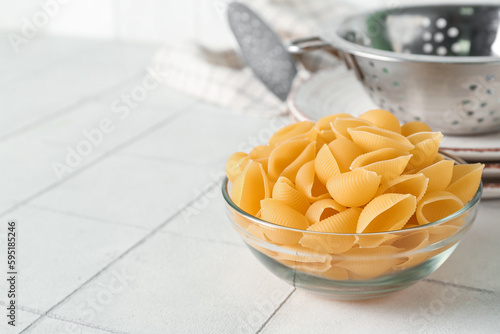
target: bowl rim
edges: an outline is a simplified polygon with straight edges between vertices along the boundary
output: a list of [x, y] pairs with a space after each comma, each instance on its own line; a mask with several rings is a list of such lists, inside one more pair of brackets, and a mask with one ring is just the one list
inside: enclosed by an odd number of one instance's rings
[[[399, 52], [376, 49], [351, 42], [345, 39], [339, 35], [339, 31], [347, 21], [352, 20], [367, 15], [371, 15], [391, 9], [378, 8], [359, 12], [346, 16], [334, 23], [326, 24], [323, 25], [320, 34], [323, 39], [334, 47], [351, 54], [371, 59], [392, 62], [410, 62], [425, 63], [448, 64], [495, 64], [500, 63], [500, 56], [472, 56], [448, 57], [433, 55], [410, 54]], [[476, 7], [481, 6], [500, 7], [498, 4], [483, 1], [475, 3], [469, 1], [465, 2], [459, 1], [455, 3], [438, 3], [424, 2], [418, 5], [406, 5], [395, 7], [400, 9], [442, 7], [460, 7], [467, 6]]]
[[[466, 212], [478, 205], [481, 199], [483, 188], [483, 182], [481, 181], [477, 191], [471, 200], [464, 205], [461, 209], [446, 217], [430, 223], [405, 229], [400, 229], [392, 231], [373, 232], [365, 233], [339, 233], [327, 232], [311, 231], [287, 227], [268, 222], [252, 215], [239, 208], [231, 199], [228, 190], [229, 180], [226, 175], [222, 182], [221, 187], [223, 197], [227, 204], [238, 213], [253, 222], [267, 227], [303, 233], [307, 233], [320, 235], [353, 236], [385, 235], [419, 231], [454, 219], [459, 217]], [[462, 228], [469, 224], [465, 224], [460, 228]]]

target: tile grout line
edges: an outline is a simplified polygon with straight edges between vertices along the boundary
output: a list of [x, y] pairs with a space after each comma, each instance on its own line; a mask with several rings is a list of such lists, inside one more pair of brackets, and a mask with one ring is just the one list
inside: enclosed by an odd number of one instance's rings
[[75, 321], [61, 317], [56, 317], [48, 315], [47, 316], [48, 318], [65, 322], [79, 325], [85, 327], [95, 329], [106, 332], [116, 334], [128, 334], [128, 332], [119, 331], [105, 327], [97, 326], [76, 321]]
[[168, 116], [163, 120], [140, 133], [136, 136], [122, 143], [116, 147], [110, 150], [105, 152], [99, 157], [71, 173], [70, 175], [40, 190], [34, 194], [15, 204], [10, 208], [5, 211], [0, 213], [0, 217], [3, 217], [7, 214], [28, 203], [47, 192], [61, 185], [84, 172], [85, 171], [104, 160], [113, 155], [117, 152], [143, 138], [160, 129], [170, 122], [186, 112], [189, 112], [188, 108], [195, 104], [191, 104], [183, 108], [182, 108], [173, 114]]
[[288, 295], [280, 304], [274, 311], [266, 320], [261, 326], [255, 333], [256, 334], [258, 334], [262, 332], [262, 331], [269, 322], [276, 314], [288, 300], [296, 290], [298, 288], [294, 287], [293, 289]]
[[127, 249], [121, 254], [110, 262], [89, 278], [78, 287], [53, 306], [46, 311], [37, 319], [24, 329], [21, 333], [23, 333], [30, 328], [40, 321], [45, 317], [53, 318], [50, 314], [51, 312], [61, 305], [77, 292], [83, 288], [86, 285], [92, 281], [111, 266], [116, 263], [132, 251], [141, 245], [151, 237], [155, 235], [161, 229], [178, 216], [186, 209], [211, 190], [219, 184], [214, 181], [214, 185], [210, 187], [199, 195], [187, 203], [164, 221], [159, 225], [153, 229], [134, 244]]
[[427, 278], [422, 280], [425, 282], [432, 283], [443, 285], [446, 286], [454, 286], [452, 287], [460, 288], [466, 290], [478, 292], [489, 294], [496, 294], [497, 292], [491, 290], [466, 286], [449, 282], [441, 281], [433, 279], [429, 279]]
[[92, 101], [100, 99], [114, 90], [126, 84], [135, 80], [144, 74], [142, 69], [141, 72], [121, 81], [118, 83], [107, 88], [102, 91], [89, 96], [84, 97], [71, 104], [61, 108], [43, 117], [5, 134], [0, 136], [0, 142], [7, 141], [12, 138], [18, 136], [47, 122], [57, 118], [63, 115], [71, 112]]

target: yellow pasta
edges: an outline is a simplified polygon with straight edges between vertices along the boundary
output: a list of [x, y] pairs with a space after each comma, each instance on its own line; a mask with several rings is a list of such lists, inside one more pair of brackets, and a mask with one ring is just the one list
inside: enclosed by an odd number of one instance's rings
[[424, 175], [429, 179], [427, 191], [430, 192], [445, 190], [448, 186], [452, 178], [454, 162], [450, 160], [442, 160], [433, 164], [418, 171], [418, 173], [422, 173]]
[[[331, 253], [342, 253], [353, 247], [355, 240], [355, 236], [351, 235], [321, 234], [305, 233], [299, 243], [303, 246], [317, 251]], [[350, 208], [338, 213], [310, 226], [307, 230], [315, 232], [340, 233], [355, 233], [358, 219], [362, 210], [359, 208]]]
[[315, 160], [315, 168], [316, 174], [319, 180], [324, 184], [333, 176], [341, 174], [338, 164], [329, 147], [325, 144], [319, 151]]
[[373, 172], [362, 169], [358, 169], [356, 170], [344, 173], [334, 176], [327, 181], [327, 188], [329, 193], [333, 199], [342, 205], [349, 207], [356, 207], [364, 205], [370, 201], [376, 193], [382, 177]]
[[374, 248], [379, 246], [383, 244], [389, 243], [390, 241], [396, 237], [395, 235], [386, 233], [388, 234], [361, 234], [356, 236], [356, 241], [355, 243], [361, 248]]
[[335, 134], [337, 138], [341, 138], [352, 139], [350, 134], [348, 130], [361, 126], [373, 126], [370, 122], [363, 120], [350, 117], [346, 118], [336, 118], [331, 124], [332, 129]]
[[234, 182], [237, 176], [240, 175], [246, 166], [250, 161], [247, 154], [243, 152], [237, 152], [233, 154], [232, 154], [228, 160], [226, 164], [226, 174], [228, 178], [231, 182]]
[[253, 161], [250, 161], [241, 174], [236, 177], [231, 190], [231, 198], [236, 205], [245, 211], [252, 215], [256, 215], [260, 209], [260, 201], [271, 196], [271, 190], [269, 181], [263, 169], [261, 164]]
[[[297, 229], [301, 229], [305, 230], [309, 225], [307, 220], [304, 215], [301, 214], [284, 203], [275, 199], [265, 199], [261, 201], [261, 213], [262, 219], [277, 225]], [[274, 242], [285, 245], [292, 245], [297, 244], [303, 234], [293, 231], [267, 227], [264, 232], [267, 237]]]
[[281, 175], [290, 179], [295, 179], [298, 171], [305, 163], [311, 161], [315, 159], [316, 151], [316, 142], [311, 142], [297, 158], [282, 171]]
[[421, 225], [427, 224], [438, 220], [444, 218], [461, 209], [464, 203], [458, 197], [451, 193], [446, 191], [436, 191], [425, 195], [418, 204], [416, 212], [416, 216], [419, 223]]
[[295, 182], [296, 188], [302, 192], [307, 197], [310, 202], [313, 202], [322, 199], [329, 198], [330, 196], [326, 187], [321, 181], [317, 178], [315, 170], [315, 161], [311, 161], [304, 164], [299, 170], [297, 174]]
[[374, 172], [381, 176], [383, 181], [399, 176], [405, 169], [412, 155], [402, 153], [402, 152], [392, 148], [384, 148], [378, 150], [363, 154], [354, 159], [350, 167], [353, 170], [360, 168]]
[[294, 123], [284, 127], [280, 129], [273, 134], [269, 140], [269, 145], [274, 146], [296, 136], [301, 135], [306, 133], [314, 127], [315, 123], [307, 121], [302, 122]]
[[393, 246], [399, 248], [404, 249], [407, 254], [406, 257], [406, 261], [400, 264], [395, 266], [395, 269], [399, 269], [399, 270], [413, 267], [420, 264], [426, 260], [432, 255], [427, 252], [419, 251], [430, 244], [429, 239], [429, 232], [426, 230], [419, 230], [401, 237], [391, 244]]
[[453, 166], [453, 172], [451, 180], [449, 185], [446, 190], [454, 194], [464, 203], [466, 203], [472, 199], [478, 188], [481, 181], [481, 177], [484, 166], [484, 164], [477, 163], [475, 164], [461, 165], [457, 165]]
[[361, 233], [399, 230], [404, 226], [415, 211], [416, 207], [416, 200], [415, 196], [408, 194], [397, 194], [391, 193], [381, 195], [375, 198], [367, 204], [360, 216], [357, 227], [357, 233]]
[[347, 118], [354, 119], [356, 118], [351, 115], [346, 113], [339, 113], [327, 116], [326, 116], [320, 119], [316, 122], [316, 127], [315, 125], [316, 130], [320, 131], [325, 130], [331, 130], [331, 123], [335, 121], [335, 119], [340, 118]]
[[413, 121], [411, 122], [405, 123], [401, 128], [401, 134], [406, 137], [419, 132], [431, 132], [432, 130], [428, 125], [422, 122], [418, 121]]
[[332, 266], [332, 267], [320, 275], [323, 277], [327, 278], [331, 280], [337, 280], [341, 281], [348, 280], [349, 278], [348, 273], [346, 269], [334, 266]]
[[349, 171], [352, 163], [357, 157], [363, 153], [360, 148], [355, 145], [352, 141], [345, 138], [339, 138], [330, 142], [328, 145], [329, 148], [338, 165], [340, 172], [345, 172]]
[[407, 138], [395, 132], [379, 128], [367, 126], [360, 126], [355, 128], [349, 128], [348, 132], [351, 136], [353, 141], [359, 148], [365, 152], [369, 152], [385, 148], [393, 148], [403, 152], [409, 152], [415, 147]]
[[368, 121], [378, 127], [384, 129], [392, 131], [401, 134], [401, 127], [398, 119], [393, 114], [386, 110], [380, 109], [373, 109], [375, 110], [370, 110], [360, 115], [359, 118]]
[[345, 210], [346, 208], [338, 203], [332, 199], [328, 198], [329, 199], [325, 199], [319, 200], [313, 203], [308, 209], [305, 215], [308, 220], [310, 225], [312, 225], [333, 215], [340, 212]]
[[272, 193], [272, 198], [279, 200], [292, 208], [302, 214], [305, 215], [310, 206], [310, 204], [306, 196], [301, 192], [296, 189], [291, 181], [285, 177], [281, 176], [277, 181], [273, 188]]
[[440, 143], [443, 136], [441, 132], [419, 132], [411, 135], [407, 137], [410, 141], [415, 147], [409, 152], [413, 155], [409, 163], [409, 167], [413, 169], [417, 168], [421, 168], [425, 166], [432, 164], [435, 159], [438, 152]]
[[427, 189], [428, 184], [429, 180], [424, 174], [418, 173], [420, 174], [410, 174], [398, 176], [383, 182], [380, 187], [378, 191], [379, 195], [386, 193], [411, 194], [416, 197], [417, 203], [423, 197]]
[[284, 142], [275, 147], [271, 153], [269, 157], [268, 166], [268, 171], [270, 180], [273, 181], [277, 180], [277, 179], [288, 166], [292, 165], [295, 160], [301, 155], [308, 146], [310, 146], [310, 142], [306, 139], [300, 139], [296, 140], [292, 140]]

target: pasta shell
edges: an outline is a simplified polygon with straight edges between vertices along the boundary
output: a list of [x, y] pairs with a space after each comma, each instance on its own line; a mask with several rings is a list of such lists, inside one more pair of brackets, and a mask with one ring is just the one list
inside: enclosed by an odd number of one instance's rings
[[[304, 215], [301, 214], [284, 203], [275, 199], [266, 199], [261, 201], [261, 215], [263, 220], [270, 222], [274, 224], [286, 227], [305, 230], [309, 227], [308, 222]], [[295, 231], [287, 230], [276, 228], [266, 227], [264, 232], [267, 238], [278, 244], [289, 245], [297, 244], [303, 234]]]
[[336, 113], [338, 114], [333, 114], [322, 118], [317, 121], [315, 126], [316, 130], [320, 131], [325, 130], [331, 130], [331, 123], [335, 121], [335, 119], [340, 118], [346, 118], [355, 119], [355, 117], [349, 114], [345, 113]]
[[370, 110], [360, 115], [359, 118], [366, 120], [370, 122], [376, 126], [380, 128], [392, 131], [401, 134], [401, 127], [398, 119], [393, 114], [386, 110], [380, 109], [373, 109], [375, 110]]
[[415, 133], [424, 132], [431, 132], [432, 130], [428, 125], [423, 122], [417, 121], [413, 121], [411, 122], [405, 123], [401, 128], [401, 133], [402, 135], [407, 137]]
[[442, 132], [419, 132], [411, 135], [407, 137], [415, 147], [409, 152], [414, 156], [410, 159], [409, 166], [411, 168], [420, 168], [432, 164], [435, 159], [438, 152], [440, 143], [443, 137]]
[[308, 209], [305, 215], [308, 220], [310, 225], [314, 224], [331, 216], [345, 210], [346, 208], [338, 203], [332, 199], [323, 199], [313, 203]]
[[328, 146], [336, 161], [341, 173], [346, 172], [350, 170], [349, 168], [354, 160], [363, 153], [360, 148], [357, 147], [352, 141], [345, 138], [338, 138], [329, 143]]
[[268, 172], [270, 180], [275, 181], [281, 175], [283, 171], [295, 161], [310, 144], [307, 139], [298, 139], [284, 142], [274, 148], [269, 157], [268, 168]]
[[331, 267], [331, 268], [324, 272], [321, 276], [322, 276], [328, 279], [333, 280], [344, 281], [349, 279], [348, 273], [346, 269], [334, 266]]
[[360, 126], [355, 128], [349, 128], [348, 131], [356, 145], [365, 152], [369, 152], [385, 148], [393, 148], [403, 152], [409, 152], [415, 147], [407, 138], [395, 132], [379, 128], [367, 126]]
[[479, 187], [481, 181], [481, 177], [484, 166], [484, 164], [476, 163], [477, 164], [455, 165], [453, 167], [453, 172], [451, 180], [449, 185], [446, 190], [454, 194], [464, 203], [466, 203], [472, 199], [477, 191]]
[[405, 249], [406, 255], [407, 260], [393, 268], [401, 270], [413, 267], [422, 263], [426, 260], [432, 255], [427, 252], [418, 251], [430, 244], [429, 239], [429, 232], [426, 230], [420, 230], [411, 233], [407, 235], [403, 236], [392, 243], [392, 246]]
[[280, 129], [273, 134], [269, 140], [269, 145], [274, 146], [296, 136], [306, 133], [314, 127], [315, 123], [307, 121], [295, 123], [286, 126]]
[[234, 182], [237, 176], [241, 174], [241, 173], [249, 162], [250, 160], [247, 154], [243, 152], [236, 152], [230, 156], [226, 164], [226, 174], [229, 180], [229, 181]]
[[285, 177], [281, 176], [277, 181], [273, 188], [272, 194], [272, 198], [279, 200], [289, 206], [293, 209], [304, 215], [305, 215], [310, 206], [310, 204], [306, 196], [301, 192], [296, 189], [291, 181]]
[[318, 143], [321, 142], [321, 146], [326, 143], [327, 144], [336, 139], [336, 136], [333, 130], [320, 130], [322, 131], [318, 131], [317, 140]]
[[289, 179], [295, 179], [298, 171], [305, 163], [314, 160], [316, 155], [316, 142], [311, 142], [297, 158], [290, 164], [285, 168], [281, 174], [281, 176], [287, 177]]
[[331, 127], [337, 138], [341, 138], [352, 139], [348, 129], [363, 126], [374, 126], [370, 122], [355, 118], [350, 117], [346, 118], [337, 118], [331, 123]]
[[231, 190], [231, 198], [236, 205], [246, 212], [252, 215], [256, 215], [260, 209], [260, 201], [271, 196], [271, 188], [267, 176], [264, 171], [261, 164], [254, 161], [250, 161], [241, 174], [236, 177]]
[[416, 214], [419, 224], [422, 225], [442, 219], [460, 210], [463, 206], [463, 202], [455, 195], [447, 191], [435, 191], [437, 192], [428, 193], [422, 198], [417, 207]]
[[406, 168], [409, 160], [411, 159], [411, 155], [402, 155], [402, 152], [391, 148], [384, 148], [372, 152], [366, 153], [357, 157], [352, 163], [350, 168], [353, 170], [360, 168], [374, 172], [381, 176], [383, 181], [386, 181], [400, 175]]
[[329, 147], [325, 144], [320, 150], [317, 155], [315, 161], [315, 168], [316, 174], [319, 180], [324, 184], [333, 176], [341, 174], [338, 164]]
[[310, 202], [314, 202], [321, 199], [329, 198], [330, 196], [327, 189], [324, 184], [322, 184], [316, 175], [315, 168], [315, 161], [311, 161], [304, 164], [299, 170], [296, 177], [295, 183], [297, 190], [301, 191], [307, 197]]
[[394, 256], [401, 251], [400, 249], [392, 246], [380, 246], [375, 248], [353, 248], [347, 252], [341, 255], [343, 259], [335, 264], [335, 266], [346, 269], [357, 276], [350, 276], [350, 278], [359, 279], [364, 279], [375, 278], [391, 271], [392, 268], [405, 260]]
[[396, 236], [392, 234], [364, 234], [366, 235], [361, 234], [356, 236], [356, 241], [355, 243], [361, 248], [374, 248], [386, 243], [395, 238]]
[[411, 194], [416, 197], [417, 203], [423, 197], [426, 191], [429, 180], [425, 175], [420, 173], [418, 174], [414, 174], [402, 175], [388, 180], [383, 182], [380, 187], [378, 193], [380, 195], [386, 193]]
[[389, 194], [384, 194], [375, 198], [367, 204], [360, 216], [357, 228], [357, 233], [377, 232], [392, 231], [400, 229], [404, 226], [415, 211], [416, 207], [416, 200], [415, 196], [408, 194], [397, 194], [391, 193]]
[[275, 148], [267, 145], [259, 145], [252, 149], [248, 155], [250, 159], [255, 160], [255, 159], [268, 158], [273, 150]]
[[429, 180], [427, 190], [428, 192], [432, 192], [444, 190], [447, 188], [452, 178], [454, 162], [450, 160], [442, 160], [420, 170], [419, 172], [426, 176]]
[[356, 170], [344, 173], [334, 176], [327, 181], [327, 188], [332, 198], [340, 204], [349, 207], [356, 207], [364, 205], [370, 201], [376, 193], [382, 177], [373, 172], [362, 169], [358, 169]]
[[[351, 235], [321, 234], [305, 233], [299, 243], [303, 246], [317, 251], [321, 251], [329, 253], [341, 253], [346, 251], [354, 246], [355, 236]], [[310, 226], [307, 230], [309, 231], [331, 233], [355, 233], [357, 222], [360, 214], [362, 210], [358, 208], [350, 208], [338, 213]]]
[[285, 260], [297, 262], [308, 263], [321, 263], [327, 265], [323, 271], [324, 271], [330, 268], [331, 256], [328, 254], [313, 251], [309, 249], [298, 246], [282, 246], [277, 254], [276, 259], [281, 260]]

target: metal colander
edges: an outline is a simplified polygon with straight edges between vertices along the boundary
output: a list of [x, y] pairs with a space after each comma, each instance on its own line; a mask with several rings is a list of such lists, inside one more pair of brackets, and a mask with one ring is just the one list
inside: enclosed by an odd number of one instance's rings
[[349, 17], [336, 26], [326, 26], [322, 38], [293, 41], [288, 50], [293, 53], [300, 53], [309, 49], [315, 49], [327, 42], [332, 51], [337, 53], [352, 68], [374, 102], [381, 107], [392, 112], [403, 122], [417, 120], [426, 122], [433, 128], [448, 134], [467, 134], [482, 133], [500, 130], [500, 45], [499, 27], [500, 6], [476, 5], [445, 5], [398, 7], [361, 14]]

